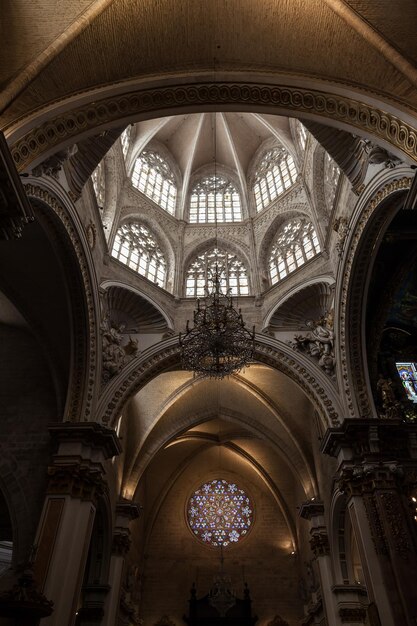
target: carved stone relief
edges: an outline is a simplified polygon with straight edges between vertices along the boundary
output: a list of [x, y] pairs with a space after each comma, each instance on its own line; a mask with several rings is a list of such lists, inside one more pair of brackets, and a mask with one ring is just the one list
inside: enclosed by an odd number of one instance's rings
[[296, 351], [304, 352], [317, 361], [319, 366], [331, 377], [335, 377], [335, 364], [333, 318], [333, 313], [329, 312], [319, 320], [307, 320], [305, 323], [309, 331], [303, 334], [298, 334], [294, 336], [294, 342], [288, 342]]

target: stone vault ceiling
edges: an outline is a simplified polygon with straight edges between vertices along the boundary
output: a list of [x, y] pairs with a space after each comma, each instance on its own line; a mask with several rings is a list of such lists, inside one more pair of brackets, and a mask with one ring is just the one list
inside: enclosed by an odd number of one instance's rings
[[162, 79], [167, 83], [196, 79], [200, 74], [212, 81], [214, 60], [216, 56], [216, 80], [232, 75], [242, 80], [255, 79], [257, 73], [280, 76], [282, 82], [294, 76], [306, 86], [319, 79], [378, 94], [410, 105], [417, 106], [416, 83], [415, 3], [411, 0], [386, 1], [300, 0], [211, 0], [112, 0], [58, 2], [27, 3], [20, 0], [2, 14], [2, 42], [6, 41], [8, 53], [0, 67], [0, 81], [4, 87], [1, 100], [2, 128], [6, 128], [21, 116], [71, 95], [124, 81], [152, 81]]
[[182, 198], [186, 199], [189, 188], [201, 175], [212, 174], [214, 169], [214, 158], [215, 154], [218, 173], [232, 174], [235, 183], [246, 195], [247, 176], [256, 153], [266, 145], [284, 145], [296, 161], [297, 153], [290, 127], [289, 118], [270, 115], [224, 112], [226, 113], [204, 113], [173, 116], [136, 123], [128, 157], [128, 172], [136, 158], [145, 147], [158, 149], [162, 145], [178, 166], [182, 183]]

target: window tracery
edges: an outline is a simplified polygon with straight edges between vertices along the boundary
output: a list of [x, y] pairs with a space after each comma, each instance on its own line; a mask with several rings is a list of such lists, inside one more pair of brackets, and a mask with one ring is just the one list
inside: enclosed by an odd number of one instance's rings
[[174, 176], [167, 162], [156, 152], [149, 150], [144, 150], [136, 160], [131, 178], [134, 186], [151, 199], [162, 208], [172, 214], [175, 212], [175, 208], [177, 193], [176, 185]]
[[226, 178], [222, 176], [210, 175], [200, 180], [194, 187], [191, 193], [189, 215], [189, 221], [192, 223], [212, 223], [216, 221], [221, 222], [234, 222], [242, 220], [242, 213], [240, 196], [234, 185]]
[[261, 160], [256, 171], [254, 187], [255, 203], [258, 212], [267, 206], [272, 202], [280, 195], [295, 183], [297, 175], [297, 171], [292, 157], [283, 147], [277, 147], [267, 151]]
[[190, 265], [186, 277], [186, 297], [205, 297], [205, 288], [209, 280], [214, 274], [217, 266], [218, 272], [220, 276], [220, 284], [223, 291], [230, 290], [232, 295], [241, 296], [249, 295], [248, 271], [242, 261], [234, 254], [214, 248], [199, 255]]
[[307, 138], [307, 131], [304, 125], [298, 120], [297, 121], [297, 128], [299, 140], [302, 150], [305, 150], [306, 146]]
[[99, 208], [103, 208], [105, 199], [105, 183], [104, 166], [103, 162], [100, 162], [92, 173], [91, 177], [95, 193], [97, 202]]
[[215, 479], [204, 484], [196, 490], [189, 500], [187, 507], [187, 516], [189, 525], [195, 536], [203, 542], [214, 547], [225, 547], [232, 543], [236, 543], [249, 532], [253, 521], [253, 506], [247, 494], [235, 484], [222, 479]]
[[277, 233], [269, 258], [269, 272], [271, 283], [274, 284], [285, 277], [320, 252], [320, 246], [316, 232], [311, 222], [303, 218], [296, 218], [286, 223]]
[[156, 283], [160, 286], [165, 287], [167, 265], [164, 255], [151, 231], [142, 224], [135, 222], [131, 222], [122, 225], [117, 231], [112, 250], [112, 256], [151, 281]]
[[121, 141], [123, 155], [125, 160], [129, 149], [132, 133], [133, 126], [129, 124], [122, 133], [120, 137]]

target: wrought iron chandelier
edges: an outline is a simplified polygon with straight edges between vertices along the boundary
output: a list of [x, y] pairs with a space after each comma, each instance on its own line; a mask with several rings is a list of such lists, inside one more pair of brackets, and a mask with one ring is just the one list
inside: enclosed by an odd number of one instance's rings
[[202, 302], [197, 298], [197, 307], [194, 313], [194, 326], [190, 329], [188, 319], [185, 335], [180, 334], [179, 341], [183, 368], [217, 378], [222, 378], [240, 370], [253, 360], [255, 332], [255, 326], [251, 333], [245, 326], [240, 309], [236, 310], [233, 305], [233, 299], [230, 288], [224, 294], [221, 289], [221, 276], [216, 263], [214, 275], [209, 279], [212, 284], [211, 289], [206, 284], [206, 296]]
[[224, 293], [221, 288], [222, 275], [217, 262], [217, 196], [216, 192], [217, 170], [216, 156], [217, 150], [216, 115], [214, 114], [213, 132], [214, 156], [214, 207], [215, 229], [215, 247], [216, 257], [215, 270], [211, 277], [209, 271], [203, 303], [197, 298], [193, 329], [189, 327], [189, 320], [187, 320], [185, 335], [179, 334], [182, 368], [220, 379], [240, 370], [246, 366], [253, 360], [254, 350], [255, 326], [251, 333], [245, 326], [240, 309], [236, 310], [233, 305], [232, 289], [230, 288]]

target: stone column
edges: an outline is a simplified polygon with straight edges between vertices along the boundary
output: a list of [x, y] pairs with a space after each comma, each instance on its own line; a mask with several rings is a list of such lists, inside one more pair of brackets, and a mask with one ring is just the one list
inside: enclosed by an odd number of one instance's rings
[[136, 504], [127, 500], [122, 500], [116, 506], [116, 520], [113, 538], [112, 554], [110, 566], [109, 577], [110, 592], [107, 598], [103, 626], [115, 626], [119, 609], [125, 565], [125, 559], [130, 547], [131, 542], [129, 525], [131, 521], [138, 517], [140, 509]]
[[372, 621], [383, 626], [414, 626], [417, 622], [417, 595], [415, 591], [417, 576], [417, 537], [410, 507], [410, 495], [417, 486], [417, 455], [416, 444], [417, 424], [405, 423], [400, 420], [356, 419], [346, 419], [342, 426], [328, 430], [322, 444], [322, 451], [337, 458], [339, 487], [347, 495], [349, 511], [360, 551], [369, 598], [373, 608]]
[[104, 494], [106, 488], [104, 464], [105, 460], [119, 454], [122, 449], [115, 431], [93, 422], [65, 423], [50, 428], [51, 435], [57, 446], [57, 451], [48, 470], [50, 480], [36, 538], [37, 550], [34, 565], [34, 573], [35, 579], [41, 590], [54, 604], [53, 614], [42, 622], [46, 626], [72, 626], [75, 621], [79, 598], [95, 515], [97, 499]]
[[333, 580], [330, 557], [330, 552], [328, 536], [324, 518], [324, 507], [323, 503], [315, 500], [310, 500], [301, 505], [299, 513], [302, 518], [309, 520], [311, 525], [310, 532], [310, 546], [317, 561], [319, 572], [322, 598], [327, 624], [334, 626], [341, 626], [341, 621], [336, 608], [335, 599], [332, 592]]

